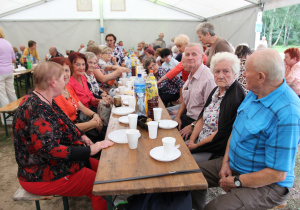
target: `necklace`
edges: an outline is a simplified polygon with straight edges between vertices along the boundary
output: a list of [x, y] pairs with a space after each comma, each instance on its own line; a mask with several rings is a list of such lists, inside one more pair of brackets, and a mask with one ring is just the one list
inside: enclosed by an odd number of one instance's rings
[[52, 109], [52, 103], [45, 97], [40, 93], [39, 92], [35, 90], [36, 94], [37, 92], [41, 97], [42, 95], [42, 99], [43, 98], [48, 102]]
[[67, 90], [61, 90], [64, 92], [62, 93], [69, 94], [68, 90], [66, 89]]

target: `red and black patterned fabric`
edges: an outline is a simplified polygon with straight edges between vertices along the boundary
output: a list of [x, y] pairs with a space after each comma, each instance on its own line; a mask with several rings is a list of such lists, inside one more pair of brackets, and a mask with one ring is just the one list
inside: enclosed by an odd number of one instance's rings
[[71, 174], [75, 173], [83, 168], [86, 160], [88, 160], [90, 152], [90, 147], [85, 147], [81, 141], [81, 134], [79, 130], [57, 105], [53, 99], [52, 102], [52, 107], [41, 100], [38, 96], [31, 92], [29, 95], [25, 96], [15, 114], [13, 125], [13, 136], [16, 160], [18, 164], [18, 176], [20, 180], [28, 182], [47, 182], [56, 180]]

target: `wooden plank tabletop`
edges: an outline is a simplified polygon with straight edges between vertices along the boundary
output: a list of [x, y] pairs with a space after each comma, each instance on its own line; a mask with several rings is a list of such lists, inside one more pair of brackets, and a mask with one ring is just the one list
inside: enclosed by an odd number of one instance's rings
[[24, 74], [29, 73], [34, 71], [33, 67], [32, 69], [28, 69], [19, 71], [14, 70], [14, 71], [13, 75], [16, 76]]
[[[138, 148], [134, 150], [129, 149], [128, 144], [115, 144], [111, 147], [103, 150], [101, 156], [95, 181], [101, 181], [125, 178], [149, 175], [164, 173], [171, 171], [190, 170], [199, 168], [176, 128], [168, 130], [158, 128], [158, 138], [153, 140], [148, 138], [148, 132], [138, 127], [141, 133], [138, 144]], [[184, 191], [207, 188], [207, 183], [202, 173], [190, 173], [192, 174], [172, 175], [161, 177], [150, 178], [139, 180], [100, 184], [94, 185], [93, 190], [93, 195], [107, 195], [130, 194], [134, 194], [158, 192]], [[164, 137], [172, 137], [176, 138], [176, 144], [180, 144], [181, 157], [171, 162], [160, 162], [152, 158], [149, 153], [151, 149], [162, 145], [161, 139]], [[118, 122], [119, 115], [112, 114], [109, 123], [105, 140], [108, 139], [108, 134], [114, 130], [130, 128], [129, 126]], [[160, 99], [159, 104], [163, 109], [162, 115], [162, 119], [170, 119], [170, 117], [161, 100]]]
[[19, 106], [20, 102], [22, 101], [24, 97], [22, 97], [13, 102], [5, 106], [0, 108], [0, 113], [6, 113], [15, 112]]

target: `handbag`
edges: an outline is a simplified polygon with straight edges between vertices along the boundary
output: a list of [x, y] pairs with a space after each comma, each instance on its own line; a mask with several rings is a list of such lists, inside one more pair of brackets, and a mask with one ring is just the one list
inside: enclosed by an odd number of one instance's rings
[[97, 112], [98, 116], [99, 115], [103, 122], [103, 125], [106, 126], [108, 125], [110, 116], [111, 114], [112, 105], [107, 106], [105, 101], [101, 100], [98, 105]]

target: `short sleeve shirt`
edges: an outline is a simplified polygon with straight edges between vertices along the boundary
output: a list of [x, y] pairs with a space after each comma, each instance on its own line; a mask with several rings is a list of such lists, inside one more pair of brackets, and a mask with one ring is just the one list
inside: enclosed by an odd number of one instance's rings
[[229, 149], [230, 168], [242, 174], [255, 172], [266, 168], [270, 168], [275, 170], [287, 172], [286, 180], [276, 183], [283, 187], [292, 187], [294, 180], [294, 173], [295, 159], [299, 143], [300, 135], [300, 99], [286, 83], [284, 79], [283, 84], [265, 97], [258, 99], [256, 95], [250, 91], [238, 109], [237, 116], [233, 126]]

